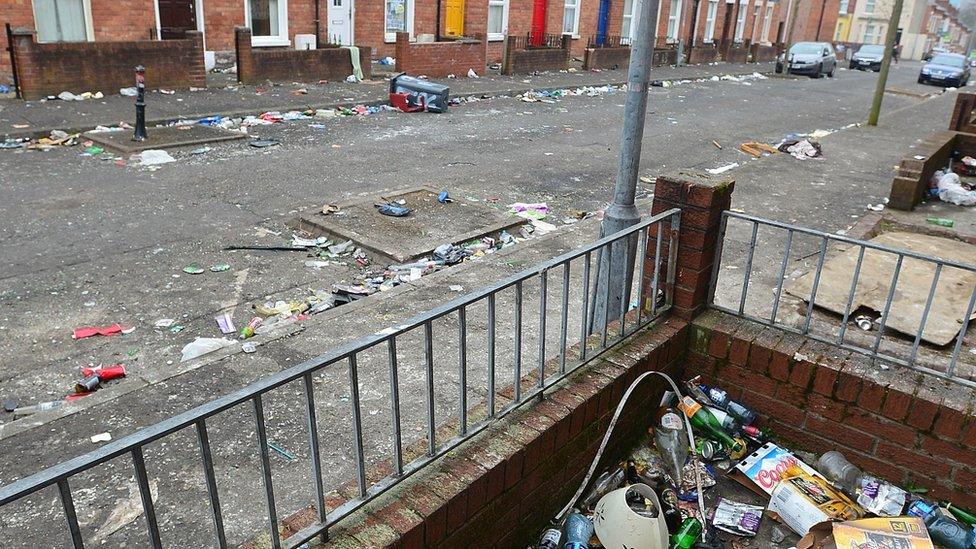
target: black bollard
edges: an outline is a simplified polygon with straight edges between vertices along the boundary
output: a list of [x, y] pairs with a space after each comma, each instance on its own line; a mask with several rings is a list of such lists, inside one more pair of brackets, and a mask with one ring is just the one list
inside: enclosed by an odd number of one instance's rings
[[147, 134], [145, 122], [145, 67], [140, 65], [135, 67], [135, 73], [137, 94], [136, 99], [136, 121], [133, 139], [135, 141], [143, 141], [147, 139]]

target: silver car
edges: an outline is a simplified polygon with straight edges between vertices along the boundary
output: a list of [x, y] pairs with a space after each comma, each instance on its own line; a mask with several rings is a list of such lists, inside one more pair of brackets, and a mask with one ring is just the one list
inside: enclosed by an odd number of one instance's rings
[[817, 79], [824, 75], [833, 78], [837, 64], [835, 52], [831, 44], [824, 42], [798, 42], [793, 45], [785, 55], [781, 54], [777, 60], [776, 72], [782, 72], [786, 64], [787, 74], [807, 75]]

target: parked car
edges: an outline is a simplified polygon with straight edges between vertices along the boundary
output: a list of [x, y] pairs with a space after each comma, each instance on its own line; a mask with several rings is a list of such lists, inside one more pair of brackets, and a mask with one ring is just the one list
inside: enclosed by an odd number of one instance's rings
[[864, 45], [855, 53], [850, 62], [849, 68], [859, 70], [871, 70], [879, 73], [882, 61], [886, 48], [882, 45]]
[[936, 55], [943, 53], [949, 53], [947, 49], [943, 47], [934, 47], [928, 51], [924, 54], [922, 60], [925, 61], [929, 61]]
[[787, 74], [807, 75], [818, 79], [825, 74], [832, 79], [836, 66], [836, 56], [831, 44], [823, 42], [798, 42], [792, 46], [787, 54], [781, 54], [777, 60], [776, 67], [776, 72], [782, 72], [787, 65]]
[[966, 85], [971, 76], [969, 64], [963, 55], [950, 53], [940, 53], [933, 56], [931, 60], [922, 67], [918, 77], [918, 83], [939, 85], [946, 87], [962, 87]]

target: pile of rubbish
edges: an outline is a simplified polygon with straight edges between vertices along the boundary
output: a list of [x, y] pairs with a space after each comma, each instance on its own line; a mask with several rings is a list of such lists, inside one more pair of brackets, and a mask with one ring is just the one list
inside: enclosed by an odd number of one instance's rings
[[[667, 390], [646, 437], [629, 456], [588, 483], [541, 537], [538, 548], [610, 548], [679, 549], [745, 546], [748, 539], [757, 536], [764, 520], [776, 520], [800, 537], [796, 548], [873, 548], [926, 549], [938, 546], [953, 549], [971, 549], [976, 539], [976, 515], [947, 503], [937, 503], [861, 471], [837, 451], [826, 452], [811, 466], [795, 454], [769, 441], [769, 432], [755, 426], [758, 414], [732, 399], [724, 389], [703, 385], [698, 377], [685, 382], [680, 394]], [[737, 481], [768, 502], [763, 506], [736, 501], [713, 493], [721, 476]], [[777, 526], [772, 528], [771, 543], [783, 543], [787, 534]]]
[[[976, 186], [971, 176], [976, 175], [976, 159], [966, 156], [958, 162], [953, 162], [950, 158], [950, 164], [948, 170], [937, 170], [930, 181], [929, 192], [932, 196], [937, 197], [942, 201], [961, 206], [976, 206]], [[963, 182], [962, 177], [967, 177], [967, 181]]]
[[614, 94], [620, 92], [626, 92], [628, 86], [603, 85], [605, 86], [584, 86], [576, 88], [551, 90], [530, 90], [521, 94], [516, 95], [516, 99], [525, 102], [533, 102], [554, 103], [563, 97], [574, 96], [582, 96], [593, 97]]

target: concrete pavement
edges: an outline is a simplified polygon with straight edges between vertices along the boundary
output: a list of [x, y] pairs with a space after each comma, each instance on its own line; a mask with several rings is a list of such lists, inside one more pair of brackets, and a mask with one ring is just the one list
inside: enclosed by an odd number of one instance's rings
[[[237, 355], [149, 385], [149, 381], [175, 369], [180, 347], [197, 335], [215, 336], [212, 315], [227, 309], [244, 318], [251, 304], [319, 288], [352, 275], [350, 270], [311, 271], [302, 259], [261, 252], [236, 257], [220, 250], [229, 243], [270, 242], [274, 237], [255, 237], [255, 227], [277, 230], [298, 211], [355, 196], [425, 183], [480, 200], [496, 195], [499, 209], [514, 201], [548, 201], [557, 220], [573, 209], [600, 210], [612, 187], [623, 95], [607, 95], [528, 104], [502, 98], [466, 104], [443, 116], [391, 114], [336, 120], [323, 130], [293, 123], [258, 128], [254, 133], [283, 140], [280, 147], [259, 151], [242, 144], [220, 145], [202, 158], [176, 152], [177, 162], [154, 172], [77, 155], [77, 149], [0, 153], [7, 169], [0, 176], [0, 197], [8, 207], [0, 226], [0, 249], [7, 261], [0, 272], [3, 391], [19, 399], [44, 399], [61, 395], [81, 364], [123, 360], [134, 369], [133, 383], [147, 383], [122, 395], [4, 439], [0, 484], [92, 449], [89, 436], [108, 431], [116, 438], [257, 379], [442, 302], [454, 284], [470, 290], [590, 239], [598, 229], [595, 222], [577, 224], [488, 261], [420, 280], [423, 284], [347, 306], [303, 324], [303, 332], [271, 342], [253, 355]], [[874, 82], [874, 74], [841, 71], [836, 79], [698, 83], [652, 91], [641, 173], [649, 175], [682, 168], [712, 168], [737, 160], [735, 206], [760, 215], [840, 231], [887, 194], [891, 167], [916, 136], [944, 126], [954, 98], [886, 97], [881, 128], [844, 130], [824, 139], [825, 161], [805, 164], [784, 155], [752, 162], [734, 149], [744, 140], [777, 141], [787, 134], [840, 127], [864, 120]], [[201, 541], [210, 530], [192, 433], [183, 433], [147, 452], [166, 540], [181, 545]], [[229, 528], [239, 541], [262, 527], [263, 519], [252, 420], [245, 406], [211, 424], [211, 439], [218, 445], [217, 468]], [[121, 458], [73, 481], [86, 534], [112, 544], [144, 544], [141, 518], [118, 524], [134, 508], [130, 462]], [[310, 503], [301, 400], [293, 387], [268, 403], [271, 439], [299, 455], [294, 462], [275, 457], [281, 516]], [[326, 486], [334, 485], [352, 473], [343, 374], [328, 372], [317, 385], [321, 431], [329, 461]], [[27, 546], [55, 538], [16, 525], [46, 526], [58, 532], [60, 511], [50, 491], [0, 517], [0, 545]], [[370, 378], [366, 406], [373, 419], [368, 455], [377, 460], [390, 450], [384, 427], [383, 377]], [[133, 335], [74, 342], [68, 337], [73, 326], [116, 321], [138, 325]], [[457, 382], [449, 365], [439, 376], [439, 418], [451, 413]], [[192, 279], [181, 274], [181, 266], [194, 262], [231, 262], [232, 272]], [[905, 62], [891, 73], [893, 84], [913, 88], [917, 67]], [[180, 335], [152, 329], [154, 319], [175, 316], [188, 327]], [[423, 424], [415, 407], [405, 417], [405, 428], [419, 437]], [[405, 366], [401, 380], [411, 388], [422, 378], [415, 367]], [[652, 189], [642, 184], [640, 194], [646, 198]]]

